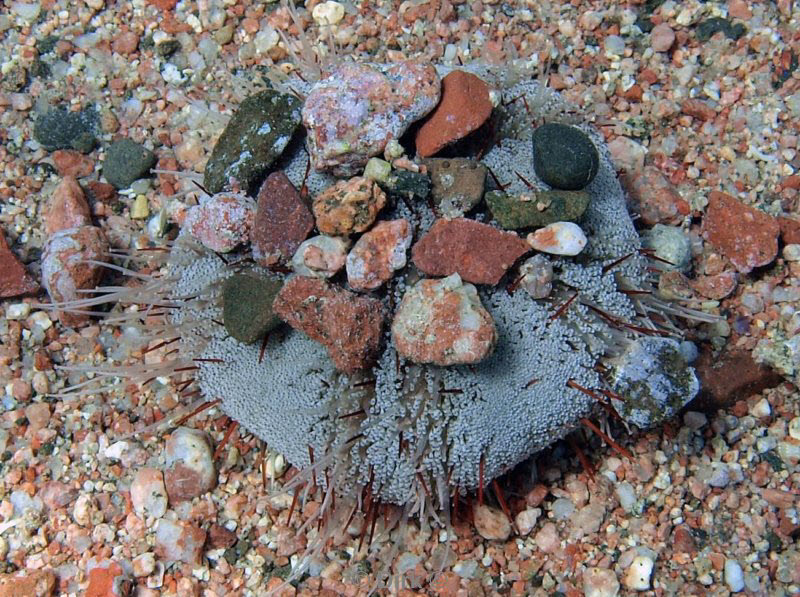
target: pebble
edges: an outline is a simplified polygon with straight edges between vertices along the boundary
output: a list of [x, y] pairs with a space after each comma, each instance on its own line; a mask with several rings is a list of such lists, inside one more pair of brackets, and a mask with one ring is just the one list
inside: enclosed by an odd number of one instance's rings
[[627, 512], [631, 512], [636, 504], [636, 494], [632, 485], [626, 481], [623, 481], [615, 486], [614, 491], [620, 503], [620, 506]]
[[216, 252], [225, 253], [248, 241], [253, 223], [255, 211], [254, 202], [249, 197], [240, 194], [225, 192], [206, 197], [203, 202], [188, 209], [186, 215], [183, 226], [191, 234], [206, 247]]
[[650, 556], [644, 555], [635, 556], [633, 561], [628, 569], [624, 580], [626, 587], [632, 590], [643, 591], [650, 589], [651, 577], [654, 566], [654, 561]]
[[527, 236], [527, 240], [531, 247], [536, 250], [556, 255], [573, 256], [579, 254], [585, 247], [588, 241], [581, 228], [573, 222], [556, 222], [537, 230]]
[[91, 225], [90, 209], [83, 190], [74, 177], [66, 176], [55, 188], [48, 202], [46, 211], [43, 215], [46, 234], [51, 235], [61, 230]]
[[142, 518], [150, 516], [160, 518], [166, 513], [168, 500], [162, 471], [152, 468], [142, 468], [137, 471], [130, 488], [131, 499], [134, 511]]
[[727, 271], [711, 276], [698, 276], [694, 279], [689, 281], [689, 284], [692, 289], [703, 297], [713, 300], [721, 300], [731, 295], [737, 286], [738, 280], [737, 272], [732, 271]]
[[542, 299], [548, 297], [552, 290], [553, 268], [547, 257], [541, 254], [537, 254], [527, 259], [519, 268], [519, 284], [533, 299]]
[[504, 512], [500, 510], [484, 504], [480, 504], [475, 507], [473, 512], [475, 528], [483, 538], [492, 541], [505, 541], [509, 538], [512, 529], [510, 522]]
[[651, 29], [650, 40], [651, 48], [656, 52], [666, 52], [671, 48], [675, 40], [675, 33], [669, 25], [665, 23], [660, 23]]
[[567, 221], [576, 221], [582, 216], [589, 204], [590, 196], [586, 191], [555, 191], [542, 191], [516, 196], [507, 194], [501, 191], [492, 191], [486, 194], [486, 202], [494, 218], [502, 228], [509, 230], [517, 230], [525, 228], [542, 227], [558, 222]]
[[314, 217], [291, 182], [283, 171], [276, 171], [269, 175], [262, 185], [257, 198], [257, 206], [250, 236], [254, 258], [262, 265], [268, 266], [289, 260], [314, 227]]
[[281, 281], [276, 278], [269, 278], [243, 273], [233, 275], [226, 279], [223, 288], [223, 323], [228, 334], [237, 340], [246, 344], [252, 344], [272, 330], [280, 323], [280, 319], [273, 313], [272, 306], [274, 300], [282, 285]]
[[202, 560], [203, 547], [206, 537], [206, 532], [200, 528], [189, 523], [180, 521], [172, 521], [161, 517], [157, 522], [155, 541], [155, 554], [168, 563], [177, 561], [196, 566], [200, 564]]
[[417, 155], [424, 158], [434, 155], [449, 145], [462, 139], [482, 126], [489, 119], [493, 108], [490, 98], [490, 90], [488, 85], [476, 75], [464, 71], [454, 70], [447, 74], [441, 81], [441, 99], [431, 113], [426, 117], [417, 131], [415, 138]]
[[344, 16], [344, 6], [340, 3], [332, 0], [328, 0], [316, 5], [312, 11], [312, 18], [316, 21], [318, 25], [325, 26], [335, 25], [341, 21]]
[[412, 230], [408, 221], [404, 219], [380, 222], [360, 237], [348, 255], [346, 261], [346, 272], [349, 286], [355, 290], [375, 290], [390, 279], [395, 271], [403, 268], [406, 264], [406, 253], [412, 242]]
[[567, 498], [558, 498], [553, 502], [551, 511], [554, 519], [558, 521], [565, 520], [572, 516], [575, 511], [575, 506], [571, 500]]
[[71, 176], [77, 178], [89, 176], [94, 170], [95, 161], [91, 158], [82, 154], [78, 151], [66, 149], [68, 150], [57, 150], [52, 153], [52, 158], [54, 165], [60, 176], [64, 177]]
[[695, 431], [696, 431], [707, 425], [708, 421], [706, 415], [700, 412], [694, 411], [687, 411], [683, 417], [683, 421], [686, 426]]
[[457, 272], [463, 280], [470, 283], [496, 285], [505, 273], [519, 258], [530, 250], [529, 245], [515, 233], [501, 231], [492, 226], [463, 218], [449, 220], [437, 219], [427, 233], [415, 243], [412, 249], [412, 258], [415, 265], [423, 272], [432, 276], [448, 276]]
[[466, 158], [428, 158], [420, 162], [427, 168], [431, 181], [431, 196], [440, 216], [450, 219], [460, 217], [472, 210], [481, 200], [484, 194], [487, 171], [487, 167], [475, 160]]
[[[59, 303], [87, 298], [86, 294], [77, 291], [94, 289], [101, 280], [104, 267], [87, 261], [106, 262], [109, 245], [105, 235], [101, 229], [93, 226], [83, 226], [56, 232], [48, 237], [42, 255], [42, 282], [53, 302]], [[63, 311], [58, 314], [64, 325], [73, 326], [88, 320], [88, 315], [72, 313]]]
[[766, 398], [762, 398], [754, 404], [750, 409], [750, 414], [754, 417], [759, 418], [763, 418], [771, 416], [771, 408], [769, 402]]
[[273, 90], [265, 90], [244, 99], [229, 121], [214, 148], [204, 171], [204, 186], [210, 193], [217, 193], [235, 184], [245, 191], [261, 180], [273, 163], [282, 153], [300, 125], [300, 100], [293, 95], [280, 93]]
[[307, 97], [302, 110], [303, 123], [308, 131], [307, 143], [314, 167], [319, 170], [328, 170], [341, 177], [354, 175], [365, 166], [369, 158], [382, 154], [389, 140], [400, 138], [411, 124], [429, 113], [439, 103], [441, 82], [435, 68], [429, 63], [407, 61], [388, 65], [372, 65], [343, 62], [326, 78], [316, 83]]
[[133, 558], [132, 563], [133, 575], [137, 578], [142, 578], [151, 575], [155, 569], [156, 562], [154, 553], [150, 552], [145, 552]]
[[800, 261], [800, 244], [788, 244], [784, 246], [783, 253], [783, 258], [787, 261], [793, 262]]
[[679, 224], [690, 211], [688, 203], [683, 199], [678, 191], [660, 170], [654, 166], [645, 166], [642, 170], [631, 174], [624, 175], [620, 178], [628, 193], [633, 211], [637, 212], [640, 216], [642, 223], [651, 227], [659, 223], [671, 225]]
[[551, 522], [546, 522], [534, 537], [534, 542], [541, 551], [547, 554], [555, 552], [560, 547], [560, 539], [555, 524]]
[[763, 266], [772, 262], [777, 255], [778, 249], [779, 224], [775, 218], [757, 209], [748, 206], [730, 195], [717, 191], [711, 191], [709, 198], [709, 204], [703, 222], [703, 235], [715, 248], [728, 258], [741, 273], [749, 273], [753, 268]]
[[788, 427], [788, 432], [791, 438], [796, 440], [800, 440], [800, 417], [795, 417], [790, 420]]
[[19, 320], [27, 318], [31, 311], [31, 306], [27, 303], [18, 303], [14, 304], [9, 304], [6, 308], [5, 317], [9, 320]]
[[666, 226], [662, 224], [656, 224], [653, 228], [642, 235], [643, 246], [652, 250], [657, 257], [670, 263], [659, 261], [655, 264], [658, 268], [670, 271], [679, 271], [685, 273], [691, 269], [691, 242], [688, 235], [680, 227]]
[[618, 136], [607, 144], [613, 165], [618, 170], [625, 172], [638, 172], [644, 167], [644, 163], [647, 150], [645, 146], [630, 138], [623, 136]]
[[399, 355], [416, 363], [431, 363], [443, 366], [478, 363], [492, 353], [497, 342], [498, 336], [493, 320], [481, 303], [475, 287], [470, 284], [464, 284], [457, 273], [440, 280], [422, 280], [407, 290], [396, 312], [392, 326], [392, 339]]
[[52, 570], [25, 570], [10, 574], [0, 574], [0, 596], [5, 597], [48, 597], [53, 595], [56, 585], [57, 578]]
[[166, 444], [166, 461], [164, 475], [165, 485], [170, 503], [186, 500], [190, 500], [211, 490], [217, 484], [217, 476], [214, 464], [211, 445], [206, 434], [201, 431], [185, 427], [178, 427], [171, 434]]
[[130, 215], [131, 219], [145, 219], [149, 217], [150, 214], [148, 198], [144, 195], [140, 194], [135, 199], [130, 210]]
[[87, 108], [79, 112], [73, 112], [61, 107], [50, 108], [50, 109], [38, 116], [34, 123], [33, 138], [40, 143], [45, 150], [52, 151], [63, 149], [74, 149], [85, 154], [91, 152], [97, 141], [95, 134], [99, 123], [98, 113], [92, 108]]
[[129, 139], [122, 139], [111, 144], [105, 152], [105, 159], [103, 163], [103, 177], [117, 189], [125, 189], [138, 179], [148, 175], [151, 168], [155, 165], [157, 160], [155, 154], [141, 144]]
[[365, 167], [363, 175], [366, 178], [378, 182], [386, 182], [390, 176], [392, 167], [388, 161], [375, 157], [369, 159]]
[[84, 597], [126, 597], [130, 594], [132, 587], [132, 582], [119, 563], [113, 560], [105, 560], [97, 563], [92, 557], [87, 564], [87, 573], [89, 581]]
[[11, 250], [7, 242], [4, 231], [0, 230], [0, 298], [7, 298], [36, 292], [40, 286], [35, 280], [26, 270], [24, 266]]
[[615, 597], [619, 594], [620, 584], [613, 570], [595, 567], [590, 567], [585, 570], [583, 574], [583, 585], [584, 597]]
[[273, 305], [273, 311], [293, 327], [305, 333], [312, 339], [324, 345], [337, 368], [346, 373], [351, 373], [374, 364], [379, 348], [385, 316], [380, 300], [360, 296], [352, 292], [331, 285], [320, 279], [296, 275], [288, 281], [278, 294]]
[[737, 560], [728, 558], [725, 562], [724, 569], [724, 580], [731, 592], [736, 593], [743, 591], [745, 587], [744, 574], [741, 566]]
[[521, 536], [527, 536], [535, 527], [538, 520], [542, 513], [541, 508], [527, 508], [518, 513], [515, 519], [516, 528]]
[[539, 127], [534, 131], [532, 139], [534, 152], [534, 170], [541, 180], [555, 189], [568, 190], [581, 190], [593, 181], [599, 167], [599, 155], [593, 143], [587, 135], [575, 127], [557, 123], [548, 123]]
[[302, 276], [312, 276], [326, 278], [330, 278], [345, 266], [349, 243], [345, 238], [317, 235], [303, 242], [296, 251], [291, 262], [294, 272]]
[[362, 177], [357, 177], [347, 180], [340, 181], [319, 194], [313, 200], [313, 212], [318, 230], [324, 234], [334, 236], [347, 235], [366, 231], [374, 222], [378, 213], [386, 203], [386, 195], [375, 182]]

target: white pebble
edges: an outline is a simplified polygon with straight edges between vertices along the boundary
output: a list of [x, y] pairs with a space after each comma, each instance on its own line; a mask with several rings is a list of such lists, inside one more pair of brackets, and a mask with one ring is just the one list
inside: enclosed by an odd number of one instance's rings
[[791, 420], [789, 424], [788, 429], [789, 434], [793, 439], [800, 440], [800, 417], [796, 417]]
[[585, 597], [616, 597], [619, 592], [620, 585], [613, 570], [595, 567], [587, 568], [583, 575], [583, 588]]
[[650, 589], [650, 581], [654, 565], [654, 561], [649, 556], [637, 556], [634, 559], [627, 572], [625, 579], [625, 584], [628, 588], [633, 590], [644, 591]]
[[741, 566], [736, 559], [727, 559], [724, 566], [724, 579], [726, 584], [731, 591], [735, 593], [742, 591], [744, 588], [744, 575]]
[[783, 250], [783, 256], [785, 260], [790, 261], [800, 261], [800, 244], [787, 244]]
[[573, 256], [578, 254], [586, 247], [587, 239], [581, 228], [573, 222], [556, 222], [527, 235], [527, 241], [536, 250], [552, 254], [568, 256]]
[[615, 487], [615, 493], [620, 502], [620, 506], [627, 512], [630, 512], [633, 508], [636, 502], [636, 495], [633, 486], [627, 482], [622, 482]]
[[761, 418], [770, 416], [771, 412], [771, 408], [769, 403], [766, 398], [761, 398], [752, 408], [750, 412], [751, 415], [757, 418]]
[[340, 22], [344, 15], [344, 9], [343, 5], [335, 1], [329, 0], [314, 7], [312, 11], [312, 18], [320, 25], [334, 25]]
[[541, 514], [541, 508], [529, 508], [520, 512], [515, 519], [517, 529], [520, 535], [525, 536], [529, 534], [535, 526], [538, 519]]
[[29, 304], [25, 303], [16, 303], [8, 306], [6, 310], [6, 319], [12, 320], [25, 319], [30, 313], [31, 308]]

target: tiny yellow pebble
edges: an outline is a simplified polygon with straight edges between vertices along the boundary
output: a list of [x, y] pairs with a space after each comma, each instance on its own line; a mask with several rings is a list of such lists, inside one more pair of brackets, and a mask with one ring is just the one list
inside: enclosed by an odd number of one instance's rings
[[144, 219], [148, 217], [150, 213], [147, 196], [139, 194], [136, 198], [131, 209], [130, 215], [132, 219]]

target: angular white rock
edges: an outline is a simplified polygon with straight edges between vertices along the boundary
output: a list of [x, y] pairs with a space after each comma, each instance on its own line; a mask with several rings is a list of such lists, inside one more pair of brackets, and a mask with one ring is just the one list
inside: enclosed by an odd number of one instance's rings
[[643, 555], [635, 557], [628, 570], [625, 579], [625, 584], [628, 588], [633, 590], [644, 591], [650, 588], [652, 574], [654, 566], [654, 561], [649, 556]]
[[306, 240], [300, 245], [292, 258], [291, 265], [297, 275], [324, 278], [329, 278], [334, 275], [345, 265], [349, 241], [342, 238], [323, 235], [319, 235]]
[[573, 222], [556, 222], [528, 234], [527, 241], [536, 250], [556, 255], [571, 256], [579, 254], [585, 247], [588, 240], [581, 228]]

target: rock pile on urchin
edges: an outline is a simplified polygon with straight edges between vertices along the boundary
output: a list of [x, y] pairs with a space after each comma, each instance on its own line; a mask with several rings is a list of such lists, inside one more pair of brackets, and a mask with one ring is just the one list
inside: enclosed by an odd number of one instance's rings
[[[648, 292], [647, 262], [602, 138], [579, 118], [557, 94], [529, 81], [502, 89], [490, 72], [460, 74], [471, 93], [485, 93], [493, 108], [487, 121], [446, 128], [447, 139], [416, 141], [459, 155], [458, 168], [490, 173], [483, 186], [456, 194], [449, 157], [424, 160], [434, 176], [434, 196], [428, 200], [429, 180], [419, 162], [410, 160], [397, 140], [409, 125], [436, 105], [441, 84], [435, 70], [421, 65], [405, 64], [379, 68], [349, 65], [309, 90], [304, 109], [314, 169], [300, 145], [273, 135], [286, 124], [269, 109], [236, 114], [231, 121], [240, 131], [271, 138], [269, 160], [277, 159], [272, 149], [289, 147], [270, 168], [310, 195], [319, 235], [307, 240], [308, 228], [263, 215], [308, 211], [291, 192], [259, 196], [258, 210], [237, 189], [236, 171], [258, 171], [245, 147], [236, 154], [217, 148], [208, 171], [232, 174], [223, 182], [234, 190], [211, 196], [188, 212], [188, 227], [172, 247], [166, 280], [147, 287], [154, 305], [169, 305], [167, 336], [177, 338], [179, 358], [161, 367], [163, 372], [179, 372], [189, 364], [203, 395], [303, 471], [294, 483], [313, 481], [325, 491], [320, 517], [360, 496], [404, 506], [406, 515], [447, 511], [453, 493], [474, 490], [573, 430], [612, 403], [627, 421], [644, 427], [670, 416], [697, 393], [697, 382], [675, 339], [668, 338], [669, 316]], [[254, 277], [271, 289], [284, 285], [270, 309], [292, 325], [274, 325], [273, 313], [252, 319], [263, 324], [253, 335], [241, 331], [243, 311], [225, 301], [242, 300]], [[250, 250], [250, 238], [266, 239], [264, 230], [250, 230], [261, 221], [271, 225], [272, 250], [266, 262]], [[565, 168], [547, 158], [566, 154], [555, 146], [568, 142], [580, 144], [577, 166]], [[533, 134], [545, 118], [563, 134]], [[288, 119], [297, 121], [293, 102], [268, 93], [269, 102], [293, 107]], [[325, 169], [350, 176], [365, 169], [364, 176], [337, 182]], [[459, 107], [459, 102], [445, 96], [439, 107]], [[235, 334], [227, 312], [239, 312]], [[234, 277], [245, 275], [246, 289], [238, 288]], [[535, 247], [542, 251], [515, 267]], [[225, 243], [215, 243], [215, 229], [223, 233]], [[444, 84], [445, 93], [458, 93], [457, 86]], [[210, 250], [232, 249], [225, 257]], [[486, 189], [492, 201], [479, 203]], [[188, 229], [203, 231], [193, 239]]]

